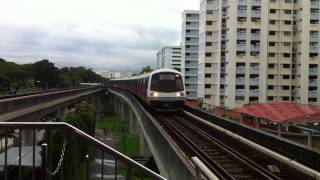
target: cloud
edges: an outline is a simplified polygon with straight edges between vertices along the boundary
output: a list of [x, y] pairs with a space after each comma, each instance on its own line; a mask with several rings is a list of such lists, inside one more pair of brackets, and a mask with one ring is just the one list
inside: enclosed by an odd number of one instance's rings
[[144, 26], [135, 24], [119, 25], [113, 25], [112, 29], [96, 30], [85, 32], [78, 26], [70, 24], [60, 24], [57, 28], [53, 27], [39, 26], [21, 26], [6, 24], [8, 25], [0, 25], [0, 52], [0, 57], [8, 58], [20, 63], [28, 63], [47, 58], [54, 62], [59, 66], [84, 66], [99, 70], [136, 71], [141, 69], [142, 66], [150, 65], [154, 66], [156, 63], [156, 52], [161, 46], [179, 41], [179, 32], [173, 29], [163, 27], [151, 26]]

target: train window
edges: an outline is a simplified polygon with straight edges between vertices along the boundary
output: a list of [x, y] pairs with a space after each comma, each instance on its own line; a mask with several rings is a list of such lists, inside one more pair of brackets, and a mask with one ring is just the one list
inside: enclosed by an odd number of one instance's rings
[[151, 81], [150, 90], [154, 91], [163, 92], [175, 92], [184, 90], [183, 82], [182, 79], [181, 75], [175, 73], [169, 72], [161, 72], [163, 73], [158, 73], [153, 75]]

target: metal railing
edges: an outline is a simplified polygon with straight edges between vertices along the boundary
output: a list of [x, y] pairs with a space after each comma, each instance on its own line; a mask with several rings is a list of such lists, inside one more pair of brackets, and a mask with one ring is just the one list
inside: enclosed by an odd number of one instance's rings
[[[19, 180], [27, 178], [33, 180], [38, 179], [51, 180], [55, 176], [61, 179], [69, 179], [65, 177], [64, 168], [66, 161], [70, 164], [79, 164], [80, 162], [79, 158], [86, 161], [86, 176], [87, 180], [90, 179], [90, 161], [96, 152], [101, 152], [101, 167], [99, 177], [104, 178], [104, 165], [111, 160], [105, 160], [105, 154], [114, 158], [114, 163], [112, 167], [114, 166], [114, 179], [118, 179], [118, 173], [125, 174], [127, 180], [131, 180], [134, 176], [142, 179], [146, 177], [158, 180], [164, 180], [164, 178], [119, 152], [77, 128], [69, 124], [61, 122], [0, 122], [1, 142], [1, 148], [2, 146], [2, 138], [4, 138], [4, 147], [1, 152], [0, 157], [0, 179], [8, 180], [9, 179], [19, 179]], [[80, 149], [73, 149], [74, 151], [69, 152], [68, 157], [65, 157], [66, 151], [71, 149], [76, 141], [83, 146], [87, 146], [85, 157], [74, 156]], [[61, 139], [65, 139], [61, 142], [56, 142], [52, 134], [58, 134]], [[40, 130], [44, 132], [43, 138], [38, 141], [37, 140]], [[28, 142], [28, 137], [30, 138], [31, 146], [23, 145], [27, 139]], [[13, 144], [8, 144], [8, 139], [13, 137], [14, 139]], [[57, 162], [52, 161], [54, 157], [58, 158]], [[52, 149], [58, 147], [54, 154]]]

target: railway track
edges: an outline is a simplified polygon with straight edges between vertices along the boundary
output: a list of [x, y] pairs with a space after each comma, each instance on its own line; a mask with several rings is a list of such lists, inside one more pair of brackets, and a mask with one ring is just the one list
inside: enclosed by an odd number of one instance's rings
[[152, 111], [153, 116], [157, 118], [159, 122], [162, 126], [175, 141], [185, 154], [190, 158], [196, 156], [204, 162], [210, 170], [211, 170], [221, 179], [313, 179], [313, 178], [283, 163], [232, 138], [206, 125], [189, 115], [181, 111], [174, 113], [160, 113]]

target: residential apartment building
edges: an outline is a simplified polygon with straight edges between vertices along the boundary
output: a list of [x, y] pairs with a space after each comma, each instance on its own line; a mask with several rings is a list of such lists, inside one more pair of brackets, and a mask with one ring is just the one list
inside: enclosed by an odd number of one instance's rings
[[160, 49], [157, 54], [157, 68], [168, 68], [175, 69], [181, 72], [181, 47], [179, 46], [167, 46]]
[[197, 86], [198, 64], [198, 47], [199, 25], [199, 11], [189, 10], [187, 10], [182, 13], [182, 21], [181, 44], [181, 65], [182, 67], [181, 72], [184, 74], [185, 82], [187, 97], [189, 99], [197, 99]]
[[319, 0], [224, 0], [202, 0], [200, 7], [199, 52], [199, 59], [198, 96], [203, 99], [204, 103], [217, 106], [224, 106], [230, 109], [239, 106], [250, 103], [257, 102], [289, 101], [306, 104], [320, 104], [320, 69], [319, 46], [320, 37], [319, 12]]

